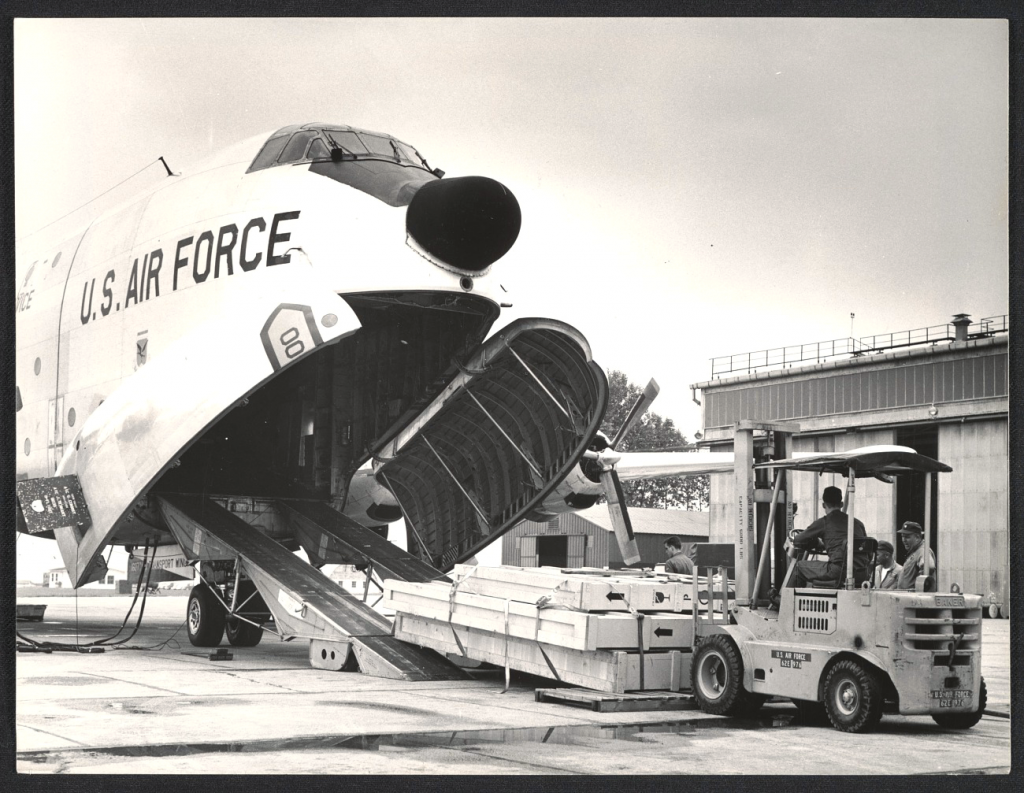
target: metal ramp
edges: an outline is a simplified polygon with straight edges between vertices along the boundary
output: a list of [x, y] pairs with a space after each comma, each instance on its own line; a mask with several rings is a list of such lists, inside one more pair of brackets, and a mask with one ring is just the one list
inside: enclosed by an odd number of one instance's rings
[[275, 504], [279, 512], [288, 519], [300, 543], [311, 559], [316, 559], [318, 563], [333, 561], [334, 555], [356, 563], [369, 562], [381, 579], [390, 578], [413, 582], [423, 582], [435, 580], [450, 581], [443, 573], [424, 561], [394, 545], [386, 539], [323, 502], [281, 500]]
[[[463, 679], [466, 675], [440, 655], [394, 639], [390, 621], [344, 591], [340, 586], [226, 509], [207, 498], [192, 495], [166, 494], [158, 496], [161, 513], [187, 556], [204, 561], [235, 561], [252, 580], [273, 616], [279, 632], [287, 639], [302, 638], [311, 641], [311, 662], [317, 653], [334, 655], [334, 649], [349, 641], [362, 672], [375, 676], [413, 681]], [[324, 665], [324, 668], [341, 668], [340, 661], [336, 666]]]

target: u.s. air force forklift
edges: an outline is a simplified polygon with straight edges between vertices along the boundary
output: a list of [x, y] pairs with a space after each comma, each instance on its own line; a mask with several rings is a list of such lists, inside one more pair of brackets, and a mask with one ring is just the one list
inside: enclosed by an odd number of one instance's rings
[[[724, 602], [721, 615], [709, 608], [708, 617], [695, 623], [695, 646], [691, 670], [693, 695], [703, 712], [736, 716], [757, 710], [768, 696], [789, 697], [809, 720], [823, 720], [824, 713], [837, 730], [860, 733], [875, 728], [884, 711], [908, 715], [930, 715], [942, 728], [972, 728], [980, 719], [986, 704], [986, 689], [981, 674], [982, 596], [962, 594], [955, 583], [947, 593], [937, 593], [928, 568], [932, 474], [953, 469], [906, 447], [874, 446], [841, 453], [800, 455], [753, 465], [774, 474], [768, 527], [755, 568], [752, 470], [739, 461], [752, 459], [754, 425], [746, 421], [737, 427], [735, 448], [739, 535], [735, 550], [736, 602]], [[788, 588], [795, 560], [791, 560], [780, 590], [762, 598], [772, 526], [781, 487], [789, 471], [839, 474], [848, 478], [844, 511], [849, 515], [846, 563], [840, 588]], [[869, 581], [855, 588], [853, 552], [874, 555], [876, 540], [854, 540], [855, 479], [873, 476], [892, 483], [892, 477], [915, 472], [925, 472], [924, 570], [912, 591], [871, 589]]]

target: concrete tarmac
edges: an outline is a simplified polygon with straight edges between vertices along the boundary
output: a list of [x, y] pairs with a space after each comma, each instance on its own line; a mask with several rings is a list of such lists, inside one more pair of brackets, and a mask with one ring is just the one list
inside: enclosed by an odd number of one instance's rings
[[[184, 628], [186, 597], [150, 596], [141, 627], [128, 643], [100, 654], [65, 652], [17, 654], [17, 772], [26, 773], [420, 774], [990, 774], [1010, 772], [1010, 633], [1008, 620], [983, 620], [983, 670], [989, 694], [987, 713], [971, 731], [940, 729], [930, 718], [886, 715], [875, 733], [848, 735], [827, 727], [802, 724], [789, 702], [770, 702], [755, 719], [729, 719], [705, 715], [695, 708], [682, 711], [598, 713], [562, 704], [534, 702], [534, 689], [554, 685], [550, 680], [514, 673], [511, 688], [505, 694], [503, 670], [479, 671], [467, 682], [404, 682], [310, 668], [306, 641], [282, 642], [268, 633], [256, 648], [231, 648], [233, 661], [210, 661], [207, 652], [190, 646]], [[18, 623], [19, 633], [38, 640], [83, 644], [116, 633], [132, 600], [128, 597], [26, 598], [18, 602], [48, 604], [43, 623]], [[135, 623], [134, 616], [119, 638], [127, 637]]]

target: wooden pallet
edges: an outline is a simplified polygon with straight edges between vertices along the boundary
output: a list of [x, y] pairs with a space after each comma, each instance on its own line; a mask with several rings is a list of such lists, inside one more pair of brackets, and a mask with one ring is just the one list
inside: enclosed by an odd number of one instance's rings
[[680, 710], [694, 710], [698, 708], [691, 695], [664, 691], [636, 693], [612, 693], [580, 688], [540, 688], [535, 690], [535, 701], [557, 703], [586, 708], [598, 712], [618, 712]]

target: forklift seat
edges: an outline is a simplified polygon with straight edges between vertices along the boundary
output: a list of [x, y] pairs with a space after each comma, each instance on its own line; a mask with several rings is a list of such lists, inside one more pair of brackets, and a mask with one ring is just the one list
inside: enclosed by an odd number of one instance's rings
[[[874, 537], [864, 537], [862, 538], [855, 538], [854, 547], [854, 556], [867, 556], [868, 560], [869, 581], [874, 568], [878, 542]], [[818, 584], [812, 584], [807, 588], [824, 589], [835, 589], [842, 586], [846, 578], [846, 567], [844, 562], [844, 564], [838, 587]]]

